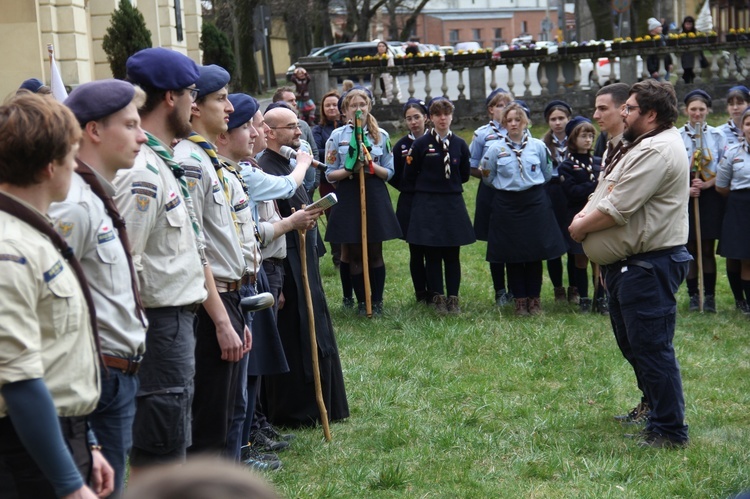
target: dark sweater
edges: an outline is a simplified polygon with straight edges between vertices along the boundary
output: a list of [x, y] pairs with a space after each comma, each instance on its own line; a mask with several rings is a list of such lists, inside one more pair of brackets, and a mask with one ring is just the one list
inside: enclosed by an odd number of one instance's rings
[[413, 143], [411, 156], [407, 157], [404, 176], [405, 181], [414, 184], [414, 192], [445, 193], [458, 193], [463, 192], [462, 184], [468, 181], [470, 177], [470, 154], [468, 146], [464, 140], [454, 134], [451, 136], [449, 149], [451, 170], [449, 179], [445, 178], [444, 156], [442, 143], [437, 143], [431, 133], [427, 133]]

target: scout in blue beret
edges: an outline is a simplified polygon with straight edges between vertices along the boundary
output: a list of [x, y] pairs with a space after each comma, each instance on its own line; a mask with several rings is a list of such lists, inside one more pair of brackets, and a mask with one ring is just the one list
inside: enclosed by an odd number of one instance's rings
[[197, 64], [185, 55], [173, 50], [157, 47], [142, 50], [133, 55], [127, 60], [126, 67], [128, 80], [139, 85], [159, 90], [177, 90], [189, 87], [197, 81], [200, 75]]
[[31, 78], [24, 81], [20, 86], [17, 92], [24, 91], [28, 91], [33, 93], [46, 94], [51, 94], [51, 90], [49, 86], [45, 85], [42, 81], [36, 78]]
[[487, 97], [485, 101], [485, 105], [488, 109], [492, 105], [496, 105], [496, 102], [493, 103], [497, 97], [503, 94], [508, 94], [508, 98], [510, 99], [510, 94], [505, 89], [501, 88], [497, 88], [491, 92]]
[[199, 66], [199, 77], [195, 84], [199, 89], [197, 100], [199, 101], [209, 94], [216, 92], [227, 86], [231, 78], [228, 72], [223, 68], [217, 65]]
[[703, 101], [710, 109], [712, 100], [710, 95], [706, 92], [700, 89], [697, 89], [690, 92], [684, 97], [684, 102], [686, 106], [694, 100], [699, 99]]
[[578, 126], [585, 123], [591, 124], [591, 120], [585, 117], [581, 116], [576, 116], [567, 123], [565, 128], [565, 132], [568, 137], [570, 137], [573, 130]]
[[[746, 108], [750, 105], [750, 89], [740, 84], [729, 89], [726, 99], [727, 105], [727, 112], [729, 115], [729, 120], [724, 124], [717, 128], [722, 132], [726, 139], [728, 148], [744, 140], [741, 123], [742, 123], [741, 117]], [[738, 284], [737, 290], [740, 289]], [[732, 287], [733, 291], [736, 288]]]
[[[553, 100], [547, 104], [544, 110], [544, 118], [550, 128], [542, 139], [550, 152], [553, 165], [551, 179], [544, 186], [551, 201], [554, 213], [562, 234], [567, 234], [567, 225], [565, 215], [567, 208], [567, 202], [558, 178], [558, 167], [565, 159], [567, 155], [568, 139], [564, 129], [572, 115], [572, 109], [569, 104], [561, 100]], [[574, 258], [571, 254], [568, 259], [567, 272], [569, 286], [566, 294], [563, 281], [563, 275], [562, 260], [558, 257], [547, 262], [548, 273], [554, 288], [555, 300], [559, 302], [567, 301], [578, 304], [578, 292], [573, 284], [575, 275]]]
[[72, 110], [82, 127], [90, 121], [97, 121], [122, 109], [132, 102], [135, 92], [135, 87], [130, 83], [115, 79], [106, 79], [83, 84], [74, 89], [65, 101], [64, 104]]
[[228, 97], [234, 108], [234, 112], [230, 115], [230, 119], [228, 125], [228, 130], [231, 130], [251, 121], [255, 114], [259, 109], [259, 104], [257, 100], [249, 95], [240, 93], [229, 94]]
[[527, 118], [531, 119], [531, 113], [530, 109], [528, 105], [525, 101], [516, 99], [514, 102], [520, 105], [525, 112], [527, 116]]

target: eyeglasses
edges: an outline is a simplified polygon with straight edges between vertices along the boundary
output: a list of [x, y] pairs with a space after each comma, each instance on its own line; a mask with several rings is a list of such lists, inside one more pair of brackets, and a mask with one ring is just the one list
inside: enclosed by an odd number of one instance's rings
[[195, 102], [197, 98], [200, 91], [200, 89], [193, 87], [192, 88], [188, 88], [184, 89], [189, 93], [192, 102]]
[[269, 126], [270, 129], [275, 129], [273, 130], [280, 129], [293, 130], [301, 128], [299, 124], [289, 124], [291, 125], [281, 126]]
[[628, 105], [626, 104], [624, 108], [625, 114], [625, 116], [629, 116], [632, 110], [641, 108], [639, 107], [641, 106], [634, 106]]

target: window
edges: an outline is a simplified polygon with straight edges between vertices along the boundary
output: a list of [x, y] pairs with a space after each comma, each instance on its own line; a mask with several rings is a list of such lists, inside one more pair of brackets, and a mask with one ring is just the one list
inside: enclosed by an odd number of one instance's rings
[[481, 42], [481, 29], [472, 29], [473, 39], [473, 41]]
[[452, 45], [453, 44], [457, 43], [460, 39], [459, 32], [461, 31], [458, 29], [451, 29], [449, 33], [449, 41]]
[[495, 48], [503, 44], [504, 42], [502, 34], [502, 28], [494, 28], [494, 32], [493, 45]]
[[177, 41], [182, 42], [184, 38], [183, 35], [182, 14], [181, 9], [181, 0], [175, 0], [174, 4], [176, 25], [176, 33]]
[[527, 21], [521, 21], [521, 33], [523, 34], [527, 34], [528, 30], [527, 29]]

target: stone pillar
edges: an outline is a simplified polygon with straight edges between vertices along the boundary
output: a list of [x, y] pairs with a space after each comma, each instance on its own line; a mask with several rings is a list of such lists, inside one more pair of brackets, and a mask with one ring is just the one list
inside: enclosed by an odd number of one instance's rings
[[[0, 65], [3, 75], [0, 79], [0, 100], [4, 100], [8, 96], [13, 94], [24, 80], [34, 77], [44, 80], [48, 70], [46, 46], [42, 51], [40, 35], [42, 30], [42, 8], [38, 6], [36, 2], [19, 2], [15, 0], [0, 0], [0, 34]], [[51, 21], [47, 14], [46, 23], [48, 32]]]
[[469, 68], [469, 100], [484, 100], [488, 94], [487, 89], [485, 75], [485, 66], [476, 67]]
[[[297, 66], [304, 67], [310, 76], [311, 80], [309, 88], [310, 96], [316, 104], [316, 106], [319, 106], [324, 94], [336, 86], [331, 87], [329, 76], [329, 71], [331, 68], [331, 62], [325, 57], [314, 57], [301, 57], [297, 63]], [[322, 108], [317, 113], [323, 113]]]
[[199, 47], [202, 31], [202, 13], [200, 0], [182, 0], [184, 20], [183, 26], [187, 51], [187, 55], [197, 63], [202, 65], [202, 52]]
[[112, 13], [118, 8], [118, 0], [89, 0], [90, 31], [91, 35], [93, 63], [94, 65], [94, 79], [100, 79], [111, 78], [112, 74], [106, 55], [102, 47], [103, 39], [111, 23], [111, 19]]

